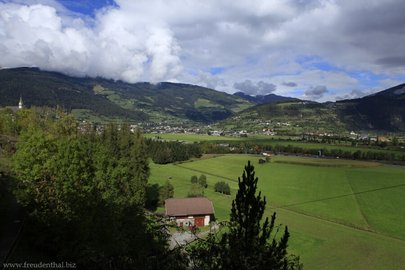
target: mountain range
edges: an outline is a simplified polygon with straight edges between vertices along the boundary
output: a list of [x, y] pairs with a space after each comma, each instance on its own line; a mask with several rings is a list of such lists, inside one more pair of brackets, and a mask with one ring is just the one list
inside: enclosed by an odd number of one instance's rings
[[332, 130], [336, 129], [343, 130], [405, 131], [405, 83], [362, 98], [345, 100], [334, 102], [319, 103], [279, 96], [272, 94], [261, 96], [252, 96], [239, 92], [232, 95], [196, 85], [163, 82], [155, 84], [144, 82], [133, 84], [99, 78], [79, 78], [65, 75], [60, 73], [40, 70], [36, 68], [0, 69], [0, 106], [15, 106], [21, 96], [26, 106], [60, 106], [71, 112], [80, 119], [89, 119], [95, 121], [102, 121], [122, 119], [132, 121], [200, 124], [215, 123], [221, 123], [231, 125], [238, 119], [242, 126], [257, 119], [287, 122], [294, 126], [300, 126], [309, 129], [315, 127]]
[[42, 71], [36, 68], [18, 68], [14, 69], [0, 69], [0, 106], [16, 105], [21, 95], [26, 106], [61, 106], [67, 110], [72, 112], [80, 118], [105, 119], [124, 119], [134, 121], [160, 122], [164, 121], [175, 122], [192, 122], [209, 123], [222, 120], [237, 112], [252, 106], [250, 102], [238, 97], [206, 88], [194, 85], [171, 83], [166, 82], [154, 84], [144, 82], [132, 84], [100, 78], [78, 78], [69, 76], [56, 72]]

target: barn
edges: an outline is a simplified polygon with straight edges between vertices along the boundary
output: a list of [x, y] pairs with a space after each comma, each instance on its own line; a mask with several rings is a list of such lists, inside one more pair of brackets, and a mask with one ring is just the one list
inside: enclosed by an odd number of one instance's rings
[[186, 226], [195, 226], [199, 227], [208, 226], [210, 222], [214, 216], [214, 208], [212, 202], [206, 198], [202, 197], [197, 197], [195, 198], [173, 198], [165, 200], [165, 212], [167, 216], [171, 217], [176, 220], [177, 225], [181, 227]]

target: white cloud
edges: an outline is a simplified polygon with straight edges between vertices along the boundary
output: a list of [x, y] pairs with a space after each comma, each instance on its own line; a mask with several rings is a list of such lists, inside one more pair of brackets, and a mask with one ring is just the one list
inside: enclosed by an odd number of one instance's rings
[[182, 70], [180, 59], [178, 55], [180, 49], [169, 28], [161, 25], [152, 24], [146, 24], [140, 19], [127, 12], [120, 9], [109, 9], [100, 11], [94, 22], [94, 27], [90, 27], [84, 22], [77, 19], [66, 22], [53, 6], [38, 4], [30, 5], [0, 4], [0, 28], [4, 29], [0, 34], [1, 45], [0, 50], [2, 57], [0, 65], [8, 67], [29, 66], [37, 66], [44, 69], [60, 71], [75, 75], [81, 75], [100, 76], [132, 82], [143, 80], [149, 80], [155, 82], [176, 77]]
[[[398, 0], [379, 1], [323, 0], [293, 1], [259, 0], [244, 1], [240, 0], [209, 0], [205, 1], [191, 0], [116, 0], [117, 6], [105, 8], [97, 11], [94, 18], [69, 11], [55, 0], [14, 0], [10, 3], [0, 2], [0, 67], [38, 66], [43, 69], [59, 71], [74, 75], [100, 76], [132, 82], [141, 81], [176, 81], [201, 84], [231, 93], [237, 90], [234, 86], [249, 79], [256, 88], [252, 93], [264, 93], [255, 82], [272, 82], [275, 94], [285, 94], [301, 92], [320, 85], [327, 87], [328, 91], [320, 99], [325, 100], [348, 94], [354, 89], [364, 90], [367, 86], [363, 85], [360, 77], [352, 74], [360, 71], [383, 76], [385, 81], [398, 81], [398, 77], [405, 77], [405, 20], [403, 14], [405, 2]], [[303, 56], [312, 56], [329, 63], [336, 68], [326, 69], [305, 66], [299, 60]], [[206, 73], [211, 67], [227, 67], [219, 74]]]

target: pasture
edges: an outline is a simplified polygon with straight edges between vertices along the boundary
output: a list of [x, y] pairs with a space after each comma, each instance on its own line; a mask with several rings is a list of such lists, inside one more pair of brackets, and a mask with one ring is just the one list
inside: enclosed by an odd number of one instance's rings
[[[151, 164], [151, 176], [149, 182], [162, 184], [170, 177], [175, 190], [175, 197], [186, 197], [190, 187], [190, 176], [203, 174], [207, 176], [208, 187], [204, 195], [213, 201], [217, 220], [228, 220], [232, 200], [237, 192], [237, 179], [241, 176], [245, 164], [250, 160], [255, 167], [256, 175], [259, 179], [259, 189], [267, 199], [266, 216], [270, 216], [273, 212], [277, 212], [277, 222], [288, 226], [291, 232], [290, 245], [290, 252], [299, 255], [306, 269], [404, 269], [405, 257], [405, 168], [384, 166], [378, 163], [372, 162], [292, 157], [273, 157], [271, 163], [258, 164], [258, 156], [240, 155], [223, 155], [184, 163], [163, 165]], [[219, 181], [225, 181], [231, 186], [231, 196], [214, 192], [213, 185]]]
[[150, 134], [146, 133], [143, 137], [148, 138], [153, 138], [158, 137], [162, 139], [171, 141], [198, 142], [223, 143], [243, 142], [257, 145], [274, 147], [279, 146], [286, 146], [299, 147], [304, 149], [329, 150], [337, 149], [353, 153], [359, 150], [362, 151], [367, 151], [379, 153], [386, 153], [396, 155], [401, 155], [404, 153], [402, 149], [395, 150], [383, 149], [376, 146], [366, 146], [362, 145], [358, 146], [352, 146], [347, 142], [342, 142], [333, 144], [299, 141], [297, 137], [296, 140], [288, 140], [288, 137], [279, 136], [257, 135], [253, 135], [248, 137], [228, 136], [210, 136], [206, 134], [196, 134], [174, 133]]

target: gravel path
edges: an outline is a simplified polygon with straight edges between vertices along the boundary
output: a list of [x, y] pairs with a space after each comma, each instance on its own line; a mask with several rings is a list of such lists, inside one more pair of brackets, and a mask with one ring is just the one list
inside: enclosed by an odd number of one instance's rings
[[[196, 235], [194, 234], [190, 231], [180, 232], [176, 232], [171, 235], [170, 240], [170, 249], [174, 249], [174, 248], [179, 246], [183, 246], [193, 241], [198, 238], [202, 238], [208, 235], [210, 231], [208, 229], [207, 231], [201, 232]], [[211, 226], [211, 230], [213, 231], [217, 231], [220, 227], [216, 224], [215, 224]]]

